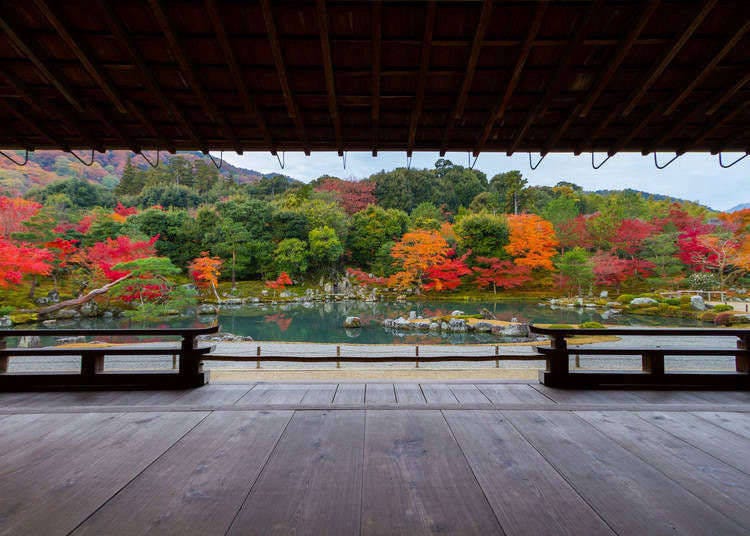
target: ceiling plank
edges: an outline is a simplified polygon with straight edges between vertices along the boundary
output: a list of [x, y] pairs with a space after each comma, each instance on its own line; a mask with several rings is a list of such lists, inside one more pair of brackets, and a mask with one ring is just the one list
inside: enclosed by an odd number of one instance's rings
[[343, 156], [343, 144], [341, 124], [336, 97], [336, 89], [329, 36], [328, 15], [325, 0], [317, 0], [316, 4], [317, 12], [317, 19], [320, 35], [320, 40], [324, 73], [328, 98], [329, 113], [334, 126], [334, 134], [339, 156]]
[[474, 156], [478, 155], [484, 147], [490, 135], [495, 123], [503, 118], [515, 90], [520, 80], [521, 75], [531, 50], [534, 41], [540, 29], [549, 1], [547, 0], [541, 0], [537, 5], [535, 12], [534, 18], [523, 43], [509, 82], [501, 99], [495, 107], [486, 122], [475, 148], [473, 152]]
[[561, 82], [568, 71], [573, 55], [582, 43], [592, 17], [597, 10], [601, 8], [603, 0], [595, 0], [588, 8], [583, 16], [579, 17], [572, 29], [572, 33], [568, 41], [553, 78], [547, 81], [544, 96], [537, 103], [533, 110], [527, 116], [525, 121], [506, 154], [510, 157], [518, 147], [536, 118], [544, 115], [553, 97], [558, 93]]
[[299, 108], [295, 100], [289, 84], [286, 67], [271, 6], [269, 0], [260, 0], [264, 20], [272, 53], [273, 58], [289, 117], [293, 120], [298, 137], [303, 146], [306, 155], [310, 155], [310, 145], [305, 130], [304, 122], [299, 112]]
[[470, 53], [467, 62], [467, 66], [459, 94], [454, 108], [448, 118], [448, 121], [442, 137], [440, 155], [444, 156], [446, 146], [455, 125], [455, 122], [463, 117], [464, 110], [470, 89], [473, 83], [475, 73], [484, 37], [491, 21], [493, 6], [493, 0], [484, 0], [480, 14], [479, 21], [474, 36]]
[[196, 75], [191, 63], [188, 58], [173, 26], [172, 21], [167, 15], [161, 0], [149, 0], [152, 11], [180, 67], [180, 71], [188, 78], [187, 83], [198, 98], [206, 114], [213, 122], [218, 124], [224, 132], [224, 136], [231, 142], [238, 154], [242, 154], [242, 147], [237, 139], [231, 126], [221, 112], [207, 94]]
[[436, 15], [436, 1], [431, 1], [428, 5], [425, 20], [418, 78], [415, 104], [411, 114], [408, 139], [407, 144], [407, 157], [411, 157], [416, 137], [417, 126], [423, 110], [424, 100], [424, 95], [426, 86], [427, 72], [429, 68], [431, 45]]
[[275, 151], [275, 146], [266, 121], [257, 104], [255, 98], [251, 93], [244, 79], [219, 11], [217, 8], [215, 0], [205, 0], [205, 6], [217, 38], [222, 49], [223, 54], [228, 64], [232, 79], [247, 113], [255, 117], [257, 124], [266, 143]]

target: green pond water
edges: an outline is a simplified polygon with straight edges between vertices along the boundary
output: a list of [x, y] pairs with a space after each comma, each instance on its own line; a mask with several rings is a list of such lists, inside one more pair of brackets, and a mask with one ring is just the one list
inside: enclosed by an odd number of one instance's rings
[[[498, 320], [544, 323], [577, 324], [588, 321], [596, 321], [637, 326], [696, 326], [701, 324], [696, 321], [648, 316], [616, 315], [605, 320], [596, 310], [563, 308], [553, 309], [528, 301], [476, 302], [455, 301], [383, 302], [369, 303], [349, 301], [324, 303], [257, 304], [231, 308], [223, 308], [218, 318], [222, 331], [252, 338], [259, 341], [377, 344], [464, 344], [513, 341], [484, 333], [431, 334], [424, 332], [398, 332], [382, 327], [382, 321], [386, 318], [408, 317], [410, 310], [425, 318], [448, 314], [455, 310], [470, 314], [479, 313], [483, 308], [492, 311]], [[132, 322], [122, 319], [86, 319], [71, 323], [60, 323], [52, 328], [72, 327], [91, 328], [142, 327], [181, 327], [206, 325], [212, 323], [212, 317], [201, 316], [197, 318], [170, 318], [155, 322]], [[343, 329], [343, 322], [348, 315], [361, 317], [363, 327], [359, 329]]]

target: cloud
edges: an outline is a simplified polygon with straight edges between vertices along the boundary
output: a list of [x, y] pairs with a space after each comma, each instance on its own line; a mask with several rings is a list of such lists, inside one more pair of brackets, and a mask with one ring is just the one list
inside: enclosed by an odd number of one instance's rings
[[[726, 210], [740, 203], [750, 202], [750, 159], [728, 169], [719, 168], [718, 157], [705, 153], [686, 153], [663, 171], [655, 168], [652, 155], [647, 156], [631, 153], [616, 154], [599, 170], [592, 170], [590, 153], [578, 157], [568, 154], [550, 153], [535, 172], [530, 170], [527, 153], [519, 153], [509, 157], [501, 153], [482, 153], [474, 166], [491, 177], [498, 173], [519, 168], [532, 185], [552, 185], [561, 180], [573, 182], [589, 190], [631, 188], [696, 201], [719, 210]], [[405, 153], [382, 152], [375, 158], [366, 152], [347, 153], [345, 170], [343, 159], [334, 152], [313, 153], [309, 158], [300, 152], [286, 153], [285, 168], [281, 169], [277, 158], [267, 153], [251, 152], [241, 156], [226, 152], [225, 157], [230, 164], [266, 173], [279, 172], [304, 181], [309, 181], [326, 174], [346, 178], [364, 178], [383, 169], [388, 170], [408, 165]], [[415, 168], [431, 168], [439, 157], [436, 152], [415, 153], [411, 165]], [[449, 153], [445, 156], [456, 164], [468, 165], [467, 153]], [[673, 154], [658, 155], [660, 164], [665, 163]], [[726, 154], [726, 161], [733, 161], [739, 154]], [[604, 155], [596, 155], [598, 163]], [[532, 155], [535, 162], [539, 155]]]

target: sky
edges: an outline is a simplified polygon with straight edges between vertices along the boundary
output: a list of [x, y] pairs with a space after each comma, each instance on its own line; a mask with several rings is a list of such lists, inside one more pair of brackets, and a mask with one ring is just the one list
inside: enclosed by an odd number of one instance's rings
[[[727, 210], [741, 203], [750, 203], [750, 157], [729, 169], [722, 169], [719, 165], [718, 157], [705, 153], [687, 153], [663, 170], [658, 170], [654, 165], [653, 155], [643, 156], [637, 153], [621, 153], [614, 156], [598, 170], [592, 170], [590, 153], [575, 156], [563, 153], [550, 153], [535, 171], [530, 170], [528, 153], [518, 153], [508, 158], [504, 153], [482, 153], [474, 166], [490, 178], [498, 173], [515, 169], [520, 170], [531, 185], [553, 185], [562, 180], [573, 182], [588, 190], [629, 188], [671, 196], [701, 203], [717, 210]], [[280, 166], [279, 161], [269, 153], [252, 152], [241, 155], [226, 152], [223, 157], [232, 165], [265, 173], [276, 172], [307, 182], [325, 174], [348, 179], [361, 179], [379, 171], [407, 166], [405, 152], [379, 152], [376, 158], [365, 152], [346, 153], [346, 170], [340, 157], [334, 152], [313, 152], [308, 158], [301, 152], [286, 153], [284, 170]], [[431, 152], [415, 152], [411, 164], [412, 168], [432, 168], [439, 155]], [[446, 158], [457, 164], [468, 166], [467, 153], [447, 153]], [[725, 163], [731, 162], [741, 154], [726, 153], [723, 158]], [[659, 165], [666, 163], [674, 154], [659, 154]], [[605, 155], [597, 154], [597, 165]], [[535, 164], [539, 155], [532, 155]]]

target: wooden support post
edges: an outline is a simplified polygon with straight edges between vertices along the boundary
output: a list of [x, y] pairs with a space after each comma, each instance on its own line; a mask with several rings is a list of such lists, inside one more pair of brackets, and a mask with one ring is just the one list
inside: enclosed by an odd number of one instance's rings
[[172, 369], [175, 370], [177, 369], [177, 354], [172, 354]]
[[[0, 356], [0, 373], [7, 373], [8, 370], [9, 360], [8, 356]], [[0, 349], [6, 349], [6, 341], [4, 337], [0, 337]]]
[[663, 376], [665, 371], [664, 362], [664, 353], [657, 351], [648, 351], [643, 353], [642, 358], [642, 370], [656, 376]]
[[419, 368], [419, 346], [417, 345], [415, 345], [415, 355], [416, 359], [415, 364], [415, 368]]
[[580, 368], [580, 356], [581, 355], [577, 354], [575, 356], [575, 368]]
[[[341, 354], [341, 350], [340, 346], [337, 345], [336, 348], [336, 352], [337, 358], [339, 358]], [[339, 359], [337, 359], [336, 366], [336, 368], [341, 368]]]
[[[496, 345], [495, 348], [495, 356], [498, 356], [499, 354], [499, 345]], [[495, 363], [495, 367], [498, 368], [499, 368], [499, 359], [496, 359]]]
[[81, 354], [81, 375], [87, 377], [92, 377], [104, 371], [104, 352], [98, 351], [88, 351]]
[[[750, 356], [746, 355], [739, 355], [735, 357], [736, 363], [736, 372], [745, 373], [750, 373]], [[737, 347], [739, 349], [746, 350], [750, 351], [750, 335], [738, 336]]]
[[[261, 363], [260, 359], [257, 359], [256, 364], [256, 369], [260, 369], [261, 367]], [[257, 357], [259, 358], [261, 355], [261, 347], [259, 346], [257, 346]]]

